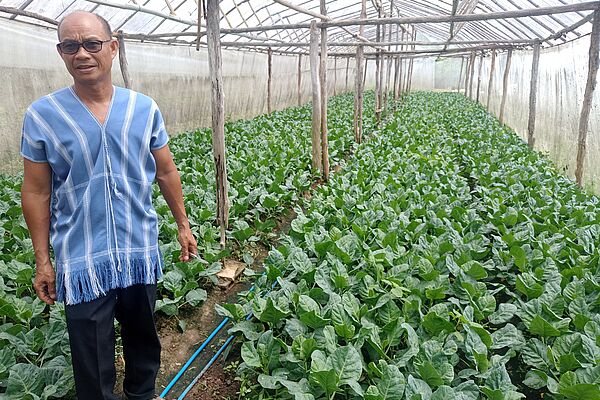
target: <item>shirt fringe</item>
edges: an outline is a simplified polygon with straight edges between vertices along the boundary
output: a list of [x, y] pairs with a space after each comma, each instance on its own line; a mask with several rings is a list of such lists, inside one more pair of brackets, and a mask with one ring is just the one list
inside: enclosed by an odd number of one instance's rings
[[149, 257], [139, 256], [134, 258], [121, 256], [119, 260], [122, 270], [118, 272], [115, 266], [117, 262], [116, 256], [113, 261], [109, 259], [93, 264], [93, 272], [86, 268], [65, 272], [58, 272], [56, 278], [57, 300], [68, 305], [73, 305], [94, 300], [104, 295], [110, 290], [118, 288], [125, 288], [137, 284], [155, 284], [162, 275], [162, 258], [160, 254]]

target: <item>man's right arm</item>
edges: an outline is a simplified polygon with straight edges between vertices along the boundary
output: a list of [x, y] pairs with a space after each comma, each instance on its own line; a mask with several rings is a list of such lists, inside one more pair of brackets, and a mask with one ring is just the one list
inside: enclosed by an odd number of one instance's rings
[[34, 288], [39, 298], [47, 304], [53, 304], [56, 298], [55, 279], [55, 273], [50, 258], [49, 243], [51, 183], [51, 169], [48, 163], [36, 163], [24, 158], [24, 178], [21, 191], [23, 212], [31, 237], [35, 255], [36, 265], [36, 271], [34, 283]]

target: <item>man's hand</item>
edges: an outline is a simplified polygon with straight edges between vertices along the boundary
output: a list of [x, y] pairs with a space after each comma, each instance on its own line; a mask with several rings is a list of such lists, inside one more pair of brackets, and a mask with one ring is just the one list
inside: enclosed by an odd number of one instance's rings
[[178, 228], [178, 240], [181, 246], [180, 261], [186, 262], [190, 261], [192, 257], [197, 257], [197, 243], [188, 225]]
[[55, 272], [51, 263], [47, 261], [47, 263], [36, 265], [36, 272], [33, 286], [39, 298], [47, 304], [52, 305], [55, 303], [56, 297]]

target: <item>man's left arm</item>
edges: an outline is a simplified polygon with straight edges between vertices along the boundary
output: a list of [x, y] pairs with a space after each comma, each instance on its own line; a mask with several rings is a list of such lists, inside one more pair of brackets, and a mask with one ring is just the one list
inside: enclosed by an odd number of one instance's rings
[[178, 240], [181, 246], [180, 261], [190, 261], [190, 254], [194, 256], [197, 254], [197, 243], [191, 231], [183, 200], [181, 181], [179, 174], [175, 165], [168, 144], [158, 149], [152, 151], [156, 164], [156, 177], [160, 190], [168, 205], [174, 217], [178, 227]]

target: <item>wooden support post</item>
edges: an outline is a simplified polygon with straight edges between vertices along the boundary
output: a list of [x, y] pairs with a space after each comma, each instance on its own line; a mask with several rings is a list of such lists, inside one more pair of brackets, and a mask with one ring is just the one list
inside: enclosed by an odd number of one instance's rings
[[470, 64], [468, 86], [468, 97], [472, 99], [473, 89], [473, 82], [475, 70], [476, 57], [476, 53], [475, 52], [471, 52], [470, 59]]
[[355, 140], [358, 144], [362, 142], [362, 125], [363, 103], [364, 81], [364, 75], [363, 67], [365, 70], [363, 62], [363, 56], [364, 50], [363, 46], [357, 46], [356, 61], [355, 89], [354, 108], [354, 130]]
[[479, 63], [478, 73], [477, 88], [476, 97], [476, 101], [479, 102], [480, 96], [480, 91], [482, 76], [482, 70], [484, 57], [484, 53], [482, 50]]
[[345, 79], [345, 92], [348, 92], [349, 89], [348, 85], [349, 67], [350, 57], [346, 58], [347, 62], [346, 61]]
[[[399, 79], [397, 93], [398, 91], [398, 97], [402, 96], [404, 85], [403, 86], [404, 81], [404, 61], [402, 57], [400, 55], [399, 60]], [[404, 41], [405, 37], [405, 32], [404, 28], [402, 28], [401, 41]], [[404, 51], [404, 45], [400, 45], [400, 51]]]
[[130, 89], [132, 86], [132, 81], [129, 72], [128, 68], [128, 64], [126, 56], [125, 42], [123, 36], [123, 32], [119, 29], [117, 36], [119, 47], [119, 59], [120, 67], [125, 86], [126, 88]]
[[[365, 63], [363, 77], [363, 87], [367, 86], [366, 85], [366, 80], [368, 68], [369, 59], [365, 59]], [[363, 57], [364, 55], [364, 48], [363, 50]]]
[[337, 57], [334, 57], [334, 75], [333, 92], [334, 96], [337, 96]]
[[227, 176], [224, 125], [225, 121], [224, 112], [224, 93], [222, 71], [222, 59], [220, 43], [220, 13], [218, 0], [207, 0], [207, 39], [209, 62], [209, 71], [211, 79], [212, 136], [213, 156], [215, 164], [217, 195], [217, 219], [220, 226], [220, 244], [223, 249], [225, 247], [226, 237], [225, 233], [228, 226], [228, 222], [229, 204], [227, 190]]
[[[363, 46], [358, 45], [356, 52], [356, 62], [355, 85], [354, 114], [354, 130], [355, 140], [358, 144], [362, 142], [363, 117], [363, 97], [366, 75], [366, 63], [363, 64], [364, 52]], [[361, 0], [361, 11], [360, 18], [366, 18], [366, 0]], [[364, 35], [364, 27], [359, 27], [359, 35]], [[364, 67], [364, 73], [363, 70], [363, 65]]]
[[272, 110], [272, 100], [271, 96], [272, 90], [271, 91], [272, 77], [272, 49], [268, 47], [268, 71], [267, 92], [267, 112], [270, 114]]
[[493, 85], [495, 68], [496, 54], [496, 50], [492, 50], [492, 54], [490, 64], [490, 72], [488, 85], [487, 92], [487, 98], [486, 107], [489, 112], [490, 108], [490, 100], [493, 89]]
[[583, 172], [586, 153], [586, 147], [588, 126], [594, 91], [596, 86], [596, 82], [599, 65], [600, 19], [600, 10], [596, 10], [594, 13], [592, 31], [590, 38], [590, 42], [588, 66], [588, 75], [580, 117], [578, 135], [578, 147], [575, 176], [577, 184], [583, 188]]
[[[412, 87], [413, 70], [414, 66], [414, 59], [412, 56], [409, 61], [408, 72], [407, 92], [410, 92]], [[416, 40], [416, 30], [413, 26], [412, 38], [412, 42]], [[412, 45], [411, 48], [413, 50], [415, 49], [415, 45]]]
[[506, 64], [504, 72], [503, 81], [503, 88], [501, 105], [500, 110], [499, 119], [500, 123], [504, 123], [504, 114], [508, 88], [508, 84], [510, 68], [512, 55], [512, 49], [508, 49], [507, 56]]
[[[327, 42], [328, 37], [327, 28], [323, 27], [321, 30], [321, 35], [320, 40], [321, 44], [320, 51], [320, 72], [321, 104], [321, 135], [322, 165], [323, 179], [327, 182], [329, 179], [329, 163], [328, 140], [327, 114], [328, 96], [327, 71], [328, 61], [327, 51], [328, 53]], [[325, 0], [320, 0], [320, 8], [321, 14], [326, 15]], [[334, 89], [335, 87], [335, 74], [334, 76]]]
[[528, 145], [533, 150], [535, 142], [534, 136], [536, 115], [537, 95], [537, 90], [539, 78], [539, 61], [540, 57], [541, 43], [539, 42], [534, 45], [532, 66], [530, 88], [529, 107], [528, 130]]
[[461, 65], [458, 80], [458, 87], [457, 92], [459, 92], [460, 93], [462, 81], [462, 76], [464, 65], [465, 60], [464, 57], [461, 57]]
[[471, 66], [472, 56], [472, 52], [467, 61], [465, 75], [465, 82], [464, 95], [465, 97], [468, 95], [469, 77], [469, 73]]
[[202, 29], [202, 21], [204, 9], [204, 0], [198, 0], [197, 3], [197, 20], [196, 41], [196, 51], [200, 51], [200, 41], [202, 37], [203, 34]]
[[310, 31], [310, 64], [312, 95], [312, 167], [322, 172], [322, 162], [321, 139], [320, 135], [321, 131], [321, 93], [319, 77], [319, 32], [316, 21], [312, 21]]
[[400, 60], [398, 56], [397, 56], [395, 57], [394, 58], [394, 71], [393, 92], [393, 97], [394, 101], [397, 101], [399, 96], [398, 85], [399, 81], [400, 65]]
[[298, 106], [301, 106], [302, 102], [301, 94], [302, 74], [301, 66], [302, 62], [302, 54], [299, 54], [298, 57], [297, 79], [297, 94]]
[[[387, 63], [387, 67], [385, 77], [385, 81], [384, 104], [384, 111], [387, 116], [389, 94], [390, 90], [389, 89], [391, 77], [391, 73], [392, 61], [393, 60], [392, 56], [386, 56]], [[389, 25], [388, 32], [388, 40], [391, 41], [392, 31], [392, 25]], [[391, 46], [387, 49], [391, 51]]]
[[[376, 62], [375, 83], [375, 117], [377, 126], [381, 121], [381, 82], [380, 78], [381, 64], [381, 51], [377, 49], [376, 53], [377, 53], [375, 61]], [[379, 42], [381, 39], [381, 26], [377, 26], [376, 39]], [[381, 11], [379, 15], [381, 18]]]

